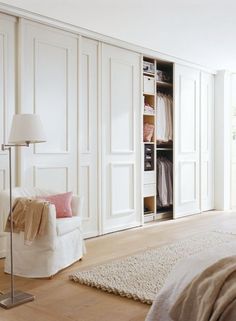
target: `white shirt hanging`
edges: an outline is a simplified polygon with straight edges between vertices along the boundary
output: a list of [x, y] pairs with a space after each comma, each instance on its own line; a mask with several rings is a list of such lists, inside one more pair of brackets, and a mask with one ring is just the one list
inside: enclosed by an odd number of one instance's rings
[[157, 97], [157, 108], [156, 127], [156, 131], [157, 141], [162, 142], [167, 142], [173, 140], [173, 106], [172, 98], [169, 96], [162, 94], [158, 94]]

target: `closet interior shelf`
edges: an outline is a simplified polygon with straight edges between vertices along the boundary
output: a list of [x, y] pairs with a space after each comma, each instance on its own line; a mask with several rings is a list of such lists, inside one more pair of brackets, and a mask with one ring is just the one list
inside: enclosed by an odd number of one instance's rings
[[155, 97], [155, 94], [143, 92], [143, 95], [146, 96], [150, 96]]
[[146, 211], [145, 210], [144, 215], [153, 215], [155, 213], [152, 211]]
[[152, 76], [154, 77], [155, 75], [155, 73], [147, 72], [146, 73], [144, 70], [143, 75]]
[[156, 83], [157, 85], [165, 87], [173, 87], [173, 84], [171, 83], [161, 81], [157, 80]]
[[173, 214], [173, 210], [158, 210], [156, 214], [156, 218], [158, 219], [159, 217], [163, 219], [164, 217], [162, 216], [165, 216], [165, 218], [171, 218]]
[[143, 115], [146, 116], [155, 116], [155, 113], [150, 113], [144, 112]]
[[157, 147], [156, 150], [164, 150], [171, 151], [174, 149], [171, 147], [165, 147], [167, 148], [163, 147]]

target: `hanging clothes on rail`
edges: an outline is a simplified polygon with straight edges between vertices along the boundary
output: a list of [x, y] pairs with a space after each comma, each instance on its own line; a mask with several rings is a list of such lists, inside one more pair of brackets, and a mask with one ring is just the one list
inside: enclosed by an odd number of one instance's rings
[[173, 205], [173, 165], [171, 161], [165, 157], [160, 156], [162, 157], [157, 157], [157, 162], [156, 166], [157, 170], [157, 207], [159, 208], [164, 207], [168, 207], [172, 205]]
[[168, 142], [173, 140], [173, 100], [171, 96], [160, 93], [158, 93], [157, 96], [157, 100], [156, 104], [157, 108], [156, 127], [156, 133], [157, 141], [161, 143], [164, 142]]

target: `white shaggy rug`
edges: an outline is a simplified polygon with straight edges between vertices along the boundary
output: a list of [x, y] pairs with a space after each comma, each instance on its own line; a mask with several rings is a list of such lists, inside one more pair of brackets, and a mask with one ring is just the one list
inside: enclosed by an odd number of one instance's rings
[[80, 270], [69, 276], [71, 280], [112, 293], [129, 298], [140, 301], [151, 305], [157, 293], [162, 287], [172, 269], [180, 260], [216, 246], [221, 246], [236, 239], [236, 235], [215, 231], [211, 231], [207, 233], [200, 233], [190, 237], [172, 243], [168, 245], [157, 248], [144, 251], [134, 255], [115, 260], [110, 263], [103, 264], [84, 270]]

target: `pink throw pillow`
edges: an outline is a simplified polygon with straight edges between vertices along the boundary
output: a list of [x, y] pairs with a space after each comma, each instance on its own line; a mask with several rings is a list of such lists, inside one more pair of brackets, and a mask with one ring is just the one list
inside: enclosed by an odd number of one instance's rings
[[56, 216], [57, 218], [72, 217], [72, 213], [71, 204], [73, 192], [67, 192], [67, 193], [57, 194], [56, 195], [42, 196], [36, 197], [39, 199], [45, 200], [55, 205], [56, 211]]

